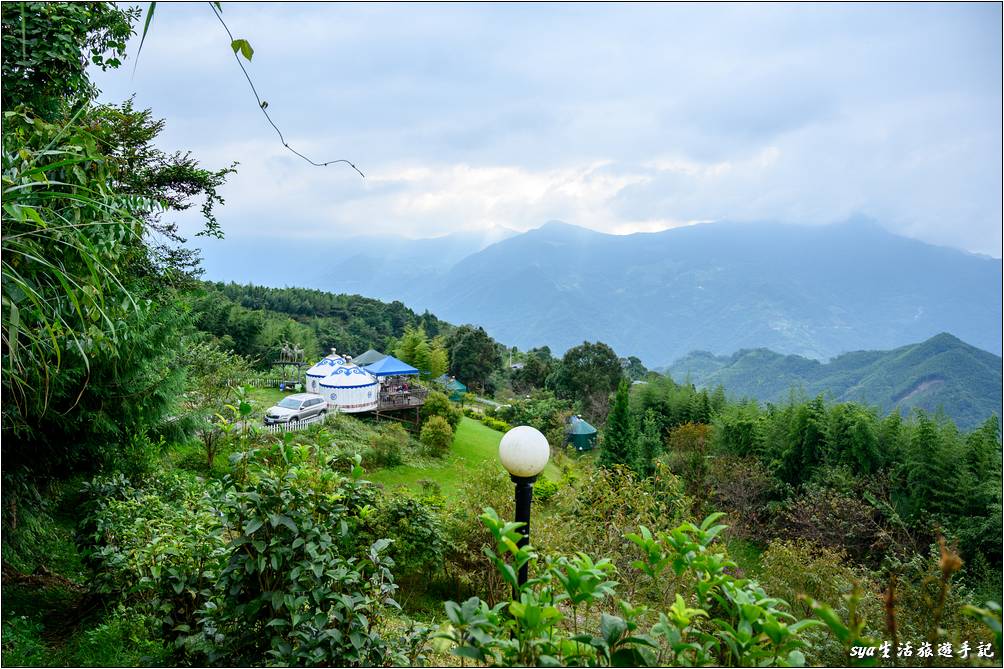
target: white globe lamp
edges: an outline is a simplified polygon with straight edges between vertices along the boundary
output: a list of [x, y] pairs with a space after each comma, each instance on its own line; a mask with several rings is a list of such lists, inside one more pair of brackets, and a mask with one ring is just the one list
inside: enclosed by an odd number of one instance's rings
[[506, 470], [514, 477], [535, 477], [543, 471], [549, 459], [550, 448], [546, 438], [539, 430], [529, 426], [518, 426], [505, 433], [499, 444], [499, 457]]
[[[529, 542], [530, 516], [533, 483], [546, 466], [549, 458], [550, 448], [546, 438], [541, 432], [531, 426], [517, 426], [504, 434], [499, 445], [499, 458], [515, 485], [515, 521], [522, 524], [519, 530], [522, 536], [516, 545], [524, 546]], [[527, 565], [525, 563], [519, 570], [517, 587], [521, 588], [526, 584], [528, 573]], [[515, 598], [520, 597], [517, 591]]]

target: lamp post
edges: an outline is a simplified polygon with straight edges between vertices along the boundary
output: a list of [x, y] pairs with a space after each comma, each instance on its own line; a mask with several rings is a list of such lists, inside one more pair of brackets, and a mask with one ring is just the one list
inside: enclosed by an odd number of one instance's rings
[[[515, 484], [515, 521], [523, 524], [519, 531], [523, 534], [517, 545], [523, 548], [529, 541], [530, 510], [533, 484], [548, 462], [550, 449], [546, 438], [541, 432], [530, 426], [518, 426], [505, 433], [499, 444], [499, 458]], [[527, 564], [519, 569], [518, 582], [521, 587], [527, 581]]]

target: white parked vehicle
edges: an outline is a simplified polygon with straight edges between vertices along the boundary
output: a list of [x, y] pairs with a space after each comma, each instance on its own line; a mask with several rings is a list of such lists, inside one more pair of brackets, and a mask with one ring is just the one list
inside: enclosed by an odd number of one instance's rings
[[267, 410], [264, 419], [265, 425], [269, 425], [303, 420], [327, 413], [327, 404], [324, 398], [314, 393], [297, 393], [284, 398], [278, 403]]

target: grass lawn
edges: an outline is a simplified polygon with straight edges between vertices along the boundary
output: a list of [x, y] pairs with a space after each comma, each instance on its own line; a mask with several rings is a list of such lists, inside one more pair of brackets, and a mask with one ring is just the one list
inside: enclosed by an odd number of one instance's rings
[[[448, 498], [452, 498], [458, 493], [467, 473], [483, 467], [502, 468], [498, 458], [498, 445], [503, 433], [491, 429], [479, 422], [464, 417], [457, 428], [449, 456], [429, 466], [402, 465], [367, 473], [366, 479], [383, 484], [389, 489], [401, 485], [415, 489], [420, 489], [419, 481], [425, 479], [434, 481], [440, 485], [443, 494]], [[561, 474], [553, 463], [548, 463], [543, 475], [556, 481]]]
[[269, 408], [274, 405], [284, 397], [294, 393], [279, 390], [277, 387], [264, 387], [260, 388], [251, 388], [250, 397], [255, 407], [256, 412], [262, 413]]

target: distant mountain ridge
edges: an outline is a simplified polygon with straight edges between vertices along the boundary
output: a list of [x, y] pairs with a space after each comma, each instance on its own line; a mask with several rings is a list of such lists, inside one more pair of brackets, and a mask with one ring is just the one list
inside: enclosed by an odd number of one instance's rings
[[942, 410], [963, 429], [972, 429], [993, 414], [1000, 416], [1002, 404], [1002, 358], [969, 345], [946, 332], [922, 342], [886, 351], [859, 351], [843, 354], [826, 363], [792, 355], [787, 356], [764, 349], [741, 350], [729, 356], [718, 356], [702, 351], [693, 352], [663, 370], [678, 382], [688, 380], [698, 387], [712, 388], [720, 384], [732, 398], [754, 398], [761, 401], [784, 402], [793, 389], [810, 397], [820, 394], [833, 401], [855, 401], [877, 406], [885, 412], [897, 410], [904, 412], [917, 408], [930, 412]]
[[[555, 221], [495, 242], [464, 235], [401, 243], [346, 239], [285, 252], [281, 244], [270, 245], [260, 264], [246, 254], [222, 263], [207, 252], [207, 277], [279, 285], [299, 285], [402, 302], [417, 310], [428, 309], [452, 323], [479, 323], [498, 340], [526, 348], [548, 344], [557, 354], [585, 340], [606, 342], [622, 355], [636, 355], [650, 367], [663, 366], [695, 349], [720, 355], [757, 347], [824, 360], [850, 350], [894, 348], [948, 331], [989, 352], [1001, 353], [1001, 261], [892, 235], [875, 223], [860, 219], [827, 226], [802, 226], [773, 223], [712, 223], [618, 237]], [[278, 274], [278, 282], [261, 274]]]

